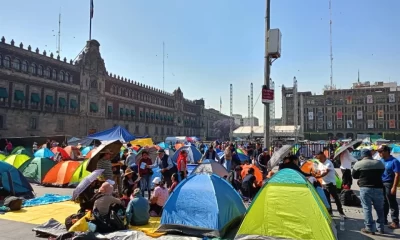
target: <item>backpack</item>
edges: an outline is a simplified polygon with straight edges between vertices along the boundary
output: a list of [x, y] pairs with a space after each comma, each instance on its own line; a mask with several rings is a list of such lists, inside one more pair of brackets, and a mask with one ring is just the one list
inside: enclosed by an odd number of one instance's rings
[[340, 201], [342, 204], [342, 205], [346, 206], [361, 207], [361, 201], [353, 191], [349, 189], [344, 189], [340, 194]]
[[99, 213], [97, 209], [93, 210], [94, 221], [91, 221], [97, 226], [96, 228], [97, 232], [102, 233], [108, 233], [121, 230], [125, 230], [127, 229], [126, 218], [126, 214], [125, 209], [122, 205], [118, 204], [114, 204], [110, 206], [110, 208], [109, 212], [107, 215], [103, 216]]
[[21, 210], [23, 202], [23, 198], [21, 198], [13, 196], [9, 196], [5, 198], [4, 202], [4, 206], [8, 207], [10, 210], [11, 211], [17, 211]]

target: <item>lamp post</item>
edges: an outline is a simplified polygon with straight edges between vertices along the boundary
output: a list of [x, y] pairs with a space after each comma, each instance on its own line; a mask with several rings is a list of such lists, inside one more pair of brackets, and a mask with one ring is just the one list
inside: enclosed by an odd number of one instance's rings
[[[270, 58], [268, 52], [269, 54], [269, 41], [270, 19], [270, 1], [272, 0], [266, 0], [266, 4], [265, 25], [265, 52], [264, 73], [264, 86], [265, 84], [268, 90], [270, 87]], [[268, 104], [264, 104], [264, 147], [270, 147], [270, 114], [270, 105]]]

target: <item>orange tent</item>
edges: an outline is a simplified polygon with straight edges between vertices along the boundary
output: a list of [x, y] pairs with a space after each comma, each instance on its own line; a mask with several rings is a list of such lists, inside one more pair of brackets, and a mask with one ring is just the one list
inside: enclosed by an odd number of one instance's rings
[[63, 149], [69, 154], [71, 160], [72, 159], [77, 159], [81, 157], [82, 156], [80, 151], [77, 147], [73, 146], [68, 146]]
[[77, 161], [62, 161], [58, 163], [48, 171], [44, 178], [42, 182], [43, 185], [48, 186], [58, 186], [60, 187], [67, 186], [71, 179], [76, 169], [80, 166], [81, 162]]
[[96, 148], [94, 148], [88, 152], [85, 157], [85, 159], [90, 159], [92, 155], [95, 151]]
[[184, 146], [184, 144], [182, 143], [179, 143], [175, 144], [175, 149], [176, 151], [180, 148]]
[[[311, 171], [315, 171], [315, 166], [313, 161], [307, 161], [301, 166], [301, 170], [305, 173], [310, 173]], [[322, 185], [322, 178], [317, 178], [318, 182], [320, 182]], [[318, 166], [318, 163], [317, 164]]]
[[247, 174], [249, 169], [252, 168], [254, 169], [254, 174], [256, 178], [257, 184], [260, 186], [262, 186], [263, 178], [262, 172], [260, 170], [257, 166], [250, 164], [241, 165], [242, 169], [242, 170], [241, 174], [243, 179]]
[[60, 153], [63, 160], [66, 160], [71, 159], [70, 156], [63, 148], [59, 147], [54, 147], [50, 149], [52, 150], [51, 151], [55, 154]]

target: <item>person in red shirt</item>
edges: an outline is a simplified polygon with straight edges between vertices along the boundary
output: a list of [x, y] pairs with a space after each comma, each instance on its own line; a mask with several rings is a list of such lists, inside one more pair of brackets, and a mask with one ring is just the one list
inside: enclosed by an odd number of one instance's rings
[[145, 150], [142, 151], [142, 156], [138, 163], [138, 173], [140, 180], [140, 188], [142, 193], [142, 197], [144, 197], [145, 190], [147, 189], [148, 193], [148, 197], [150, 200], [151, 190], [151, 177], [152, 173], [151, 169], [152, 161], [149, 157], [149, 153]]
[[177, 162], [177, 167], [178, 171], [180, 174], [181, 181], [186, 178], [187, 174], [187, 162], [188, 152], [185, 150], [181, 150], [178, 157]]

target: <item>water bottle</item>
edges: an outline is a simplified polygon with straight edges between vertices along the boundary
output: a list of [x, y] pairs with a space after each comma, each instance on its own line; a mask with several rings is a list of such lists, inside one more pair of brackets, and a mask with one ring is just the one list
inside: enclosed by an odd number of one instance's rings
[[341, 215], [340, 218], [340, 229], [341, 231], [345, 231], [345, 220], [343, 215]]

